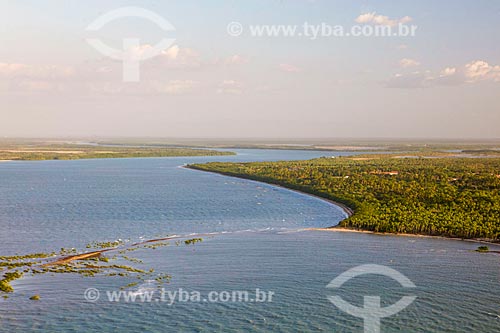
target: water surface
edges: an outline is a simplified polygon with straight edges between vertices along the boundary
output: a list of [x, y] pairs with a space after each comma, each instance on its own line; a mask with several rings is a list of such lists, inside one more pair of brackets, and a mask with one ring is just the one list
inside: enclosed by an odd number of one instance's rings
[[[16, 292], [0, 302], [0, 332], [115, 332], [217, 331], [240, 332], [297, 331], [308, 332], [325, 331], [362, 332], [362, 321], [338, 310], [325, 298], [337, 292], [325, 288], [330, 281], [345, 270], [363, 264], [381, 264], [394, 268], [409, 277], [417, 286], [416, 290], [406, 291], [387, 278], [372, 276], [360, 277], [348, 283], [339, 293], [347, 300], [361, 306], [363, 295], [381, 295], [384, 305], [389, 305], [405, 294], [417, 294], [417, 300], [401, 313], [382, 321], [382, 332], [499, 332], [500, 319], [494, 316], [500, 312], [500, 255], [473, 253], [478, 244], [451, 240], [347, 233], [303, 231], [305, 227], [333, 226], [346, 216], [339, 208], [313, 197], [255, 182], [181, 168], [182, 164], [209, 161], [250, 161], [307, 159], [332, 154], [325, 152], [286, 150], [238, 150], [238, 156], [22, 162], [0, 163], [0, 254], [9, 254], [57, 250], [62, 247], [84, 247], [88, 242], [122, 239], [138, 240], [173, 234], [214, 233], [195, 246], [171, 246], [154, 250], [139, 250], [133, 254], [144, 261], [143, 267], [173, 274], [168, 288], [202, 292], [262, 289], [275, 292], [273, 302], [255, 303], [232, 302], [227, 303], [177, 302], [170, 306], [163, 302], [129, 303], [110, 303], [103, 297], [93, 304], [84, 300], [83, 293], [88, 287], [99, 288], [102, 294], [130, 283], [130, 278], [84, 278], [80, 276], [48, 275], [24, 278], [13, 283]], [[37, 303], [27, 299], [35, 293], [43, 298]]]

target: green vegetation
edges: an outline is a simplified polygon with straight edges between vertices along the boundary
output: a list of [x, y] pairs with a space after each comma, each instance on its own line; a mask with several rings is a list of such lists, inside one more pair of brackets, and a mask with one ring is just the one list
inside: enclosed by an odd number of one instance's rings
[[366, 155], [360, 156], [315, 159], [308, 161], [239, 163], [214, 163], [191, 165], [191, 168], [275, 184], [312, 194], [344, 204], [354, 209], [355, 214], [340, 223], [341, 227], [379, 232], [434, 235], [465, 238], [480, 238], [499, 241], [500, 237], [500, 158], [448, 158], [426, 157], [398, 158], [394, 155]]
[[115, 240], [117, 241], [107, 242], [93, 242], [86, 245], [86, 248], [89, 249], [93, 248], [98, 249], [114, 248], [118, 246], [123, 244], [123, 241], [121, 240]]
[[[115, 276], [136, 278], [141, 281], [148, 279], [155, 279], [159, 284], [169, 282], [171, 276], [164, 273], [154, 274], [154, 269], [147, 270], [122, 264], [128, 262], [135, 264], [143, 264], [142, 260], [123, 255], [132, 251], [153, 249], [169, 245], [162, 238], [139, 243], [128, 245], [122, 241], [93, 242], [85, 248], [97, 248], [98, 250], [80, 253], [75, 249], [68, 249], [62, 248], [58, 254], [54, 252], [9, 256], [0, 256], [0, 270], [4, 270], [3, 276], [0, 282], [0, 292], [9, 293], [15, 291], [9, 282], [20, 278], [25, 274], [33, 275], [44, 274], [79, 274], [86, 277], [92, 277], [98, 274], [111, 277]], [[187, 239], [184, 243], [188, 245], [202, 241], [201, 238]], [[135, 286], [138, 282], [131, 282], [123, 288], [129, 288]], [[115, 254], [111, 257], [105, 257], [104, 253]], [[36, 295], [32, 297], [40, 297]]]
[[154, 244], [146, 245], [143, 247], [151, 249], [156, 249], [160, 247], [170, 246], [169, 245], [171, 244], [168, 242], [158, 242]]
[[55, 255], [57, 253], [54, 252], [50, 253], [36, 253], [25, 255], [5, 256], [0, 256], [0, 261], [5, 261], [10, 262], [14, 261], [30, 259], [34, 259], [47, 258]]
[[160, 284], [162, 284], [170, 282], [172, 276], [164, 273], [163, 274], [159, 274], [155, 279], [156, 282]]
[[148, 157], [168, 157], [191, 156], [212, 156], [235, 155], [231, 152], [223, 152], [214, 150], [176, 147], [166, 147], [142, 146], [130, 147], [117, 145], [105, 146], [88, 145], [82, 144], [58, 143], [38, 141], [32, 142], [13, 142], [5, 141], [0, 141], [0, 160], [66, 160], [85, 159], [108, 158], [125, 158]]
[[489, 247], [487, 246], [480, 246], [475, 250], [478, 252], [489, 252]]
[[23, 276], [23, 272], [15, 271], [11, 272], [8, 272], [4, 273], [3, 277], [0, 281], [0, 291], [7, 292], [12, 292], [14, 291], [11, 285], [10, 284], [11, 281], [21, 278]]
[[155, 138], [129, 138], [127, 139], [117, 139], [100, 141], [96, 141], [101, 144], [109, 144], [126, 146], [137, 145], [146, 145], [150, 147], [172, 147], [179, 146], [195, 148], [206, 147], [204, 148], [249, 149], [272, 149], [330, 151], [367, 151], [416, 152], [424, 153], [435, 152], [454, 152], [449, 155], [458, 155], [463, 152], [475, 155], [481, 151], [488, 155], [496, 154], [500, 153], [500, 140], [465, 140], [461, 142], [454, 140], [421, 140], [415, 139], [411, 140], [397, 139], [378, 140], [368, 139], [277, 139], [270, 140], [266, 139], [237, 140], [233, 139], [178, 139], [178, 140]]
[[200, 242], [204, 239], [200, 238], [192, 238], [194, 239], [189, 239], [184, 241], [185, 245], [190, 245], [194, 244], [198, 242]]

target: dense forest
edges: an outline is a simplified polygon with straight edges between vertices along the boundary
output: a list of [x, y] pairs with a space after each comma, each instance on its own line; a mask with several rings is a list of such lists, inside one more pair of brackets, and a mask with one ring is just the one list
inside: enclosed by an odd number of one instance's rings
[[500, 239], [500, 158], [451, 158], [421, 157], [405, 158], [384, 155], [379, 157], [372, 155], [368, 156], [323, 158], [306, 161], [238, 163], [214, 163], [191, 165], [189, 167], [201, 170], [214, 172], [271, 183], [313, 194], [342, 203], [354, 209], [355, 213], [338, 225], [343, 227], [381, 232], [419, 234], [466, 238], [475, 238]]

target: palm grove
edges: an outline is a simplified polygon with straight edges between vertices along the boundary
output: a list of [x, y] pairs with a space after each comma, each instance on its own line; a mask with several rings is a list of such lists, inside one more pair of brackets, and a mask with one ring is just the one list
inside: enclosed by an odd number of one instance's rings
[[343, 227], [381, 232], [435, 235], [452, 237], [500, 239], [500, 158], [400, 158], [393, 156], [372, 157], [351, 157], [323, 158], [306, 161], [238, 163], [212, 163], [190, 166], [197, 169], [272, 183], [299, 190], [344, 203], [355, 210], [355, 214], [339, 224]]

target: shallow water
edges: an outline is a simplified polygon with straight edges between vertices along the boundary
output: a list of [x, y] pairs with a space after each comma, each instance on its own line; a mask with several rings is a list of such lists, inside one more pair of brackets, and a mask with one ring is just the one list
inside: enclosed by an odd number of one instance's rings
[[[213, 157], [126, 159], [0, 163], [0, 254], [10, 254], [57, 250], [62, 247], [82, 248], [89, 242], [122, 239], [139, 240], [174, 234], [213, 233], [195, 246], [172, 246], [150, 250], [136, 250], [133, 255], [145, 262], [142, 266], [171, 274], [173, 279], [166, 289], [173, 291], [200, 292], [203, 298], [211, 291], [274, 291], [272, 302], [216, 302], [176, 301], [171, 305], [155, 296], [152, 302], [108, 302], [106, 291], [115, 291], [133, 280], [126, 278], [66, 276], [62, 275], [27, 277], [12, 283], [16, 291], [6, 300], [0, 300], [0, 332], [112, 332], [221, 331], [261, 332], [274, 331], [322, 331], [363, 332], [363, 320], [343, 313], [327, 300], [327, 296], [336, 294], [361, 307], [364, 295], [381, 295], [383, 305], [390, 305], [406, 294], [417, 295], [416, 301], [403, 311], [382, 321], [382, 332], [500, 332], [500, 319], [494, 315], [500, 313], [500, 255], [473, 253], [478, 244], [451, 240], [332, 232], [304, 231], [307, 227], [333, 226], [346, 216], [339, 208], [313, 197], [259, 183], [181, 168], [186, 163], [209, 161], [244, 161], [306, 159], [331, 154], [323, 152], [262, 150], [239, 150], [239, 156]], [[342, 272], [361, 264], [387, 265], [406, 275], [417, 287], [411, 290], [401, 288], [396, 282], [384, 277], [369, 275], [350, 280], [341, 290], [326, 289], [326, 285]], [[102, 297], [94, 303], [85, 300], [84, 291], [90, 287], [99, 289]], [[36, 303], [27, 299], [35, 293], [43, 298]], [[146, 290], [154, 284], [147, 284], [133, 289]]]

